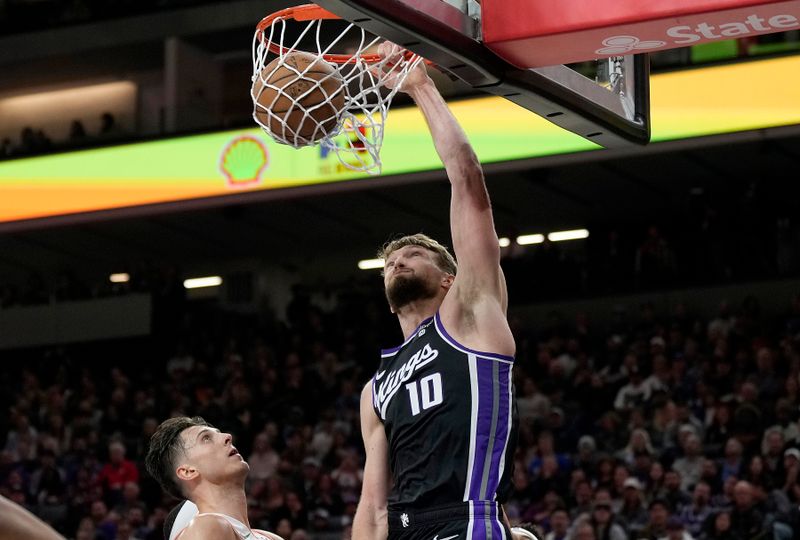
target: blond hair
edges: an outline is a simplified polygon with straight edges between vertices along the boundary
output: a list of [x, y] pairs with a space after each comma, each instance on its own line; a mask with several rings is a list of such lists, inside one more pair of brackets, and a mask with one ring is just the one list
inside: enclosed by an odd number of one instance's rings
[[436, 255], [436, 261], [437, 265], [441, 270], [450, 274], [455, 275], [457, 270], [457, 264], [453, 256], [446, 247], [435, 240], [422, 233], [418, 233], [413, 235], [407, 235], [388, 242], [381, 247], [377, 255], [379, 259], [386, 260], [394, 252], [404, 247], [412, 245], [422, 247], [432, 252]]

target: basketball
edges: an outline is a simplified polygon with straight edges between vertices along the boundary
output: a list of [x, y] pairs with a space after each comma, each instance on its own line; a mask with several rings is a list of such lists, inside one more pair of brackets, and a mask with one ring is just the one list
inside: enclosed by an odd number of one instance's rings
[[277, 141], [294, 146], [305, 146], [314, 144], [336, 131], [344, 107], [345, 97], [344, 84], [335, 67], [317, 56], [303, 52], [292, 52], [269, 63], [253, 83], [252, 93], [255, 104], [255, 118]]

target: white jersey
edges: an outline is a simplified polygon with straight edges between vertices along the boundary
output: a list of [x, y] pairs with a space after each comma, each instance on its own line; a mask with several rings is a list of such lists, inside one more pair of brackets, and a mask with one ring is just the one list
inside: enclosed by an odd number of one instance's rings
[[[240, 540], [274, 540], [279, 538], [278, 536], [266, 535], [248, 528], [245, 524], [230, 516], [219, 513], [197, 513], [194, 517], [198, 517], [208, 515], [221, 517], [227, 520]], [[174, 537], [178, 540], [184, 530], [182, 530]]]

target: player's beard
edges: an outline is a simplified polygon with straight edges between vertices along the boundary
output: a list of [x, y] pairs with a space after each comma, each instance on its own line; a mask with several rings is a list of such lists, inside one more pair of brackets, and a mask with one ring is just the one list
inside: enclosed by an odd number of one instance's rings
[[438, 289], [417, 276], [413, 274], [409, 276], [398, 276], [390, 283], [385, 292], [389, 305], [396, 311], [415, 301], [427, 299], [435, 297]]

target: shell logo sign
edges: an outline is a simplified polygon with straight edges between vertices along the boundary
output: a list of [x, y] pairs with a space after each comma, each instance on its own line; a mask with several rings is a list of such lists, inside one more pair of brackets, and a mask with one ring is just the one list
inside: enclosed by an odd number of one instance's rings
[[219, 169], [226, 179], [228, 187], [233, 189], [254, 187], [260, 184], [263, 173], [269, 164], [269, 154], [263, 142], [253, 136], [237, 136], [226, 145], [221, 153], [219, 163]]

